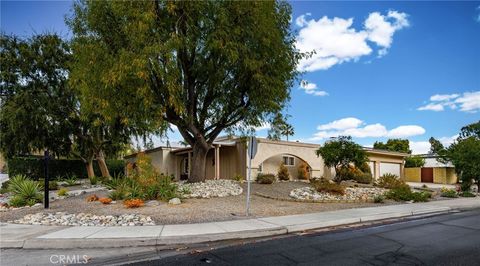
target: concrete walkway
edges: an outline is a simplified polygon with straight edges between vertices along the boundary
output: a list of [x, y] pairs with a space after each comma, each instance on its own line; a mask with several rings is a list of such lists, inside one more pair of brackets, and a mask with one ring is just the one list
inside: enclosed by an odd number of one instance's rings
[[156, 246], [178, 244], [188, 244], [231, 239], [241, 239], [277, 235], [329, 227], [379, 220], [445, 212], [464, 209], [480, 208], [480, 199], [476, 197], [437, 201], [425, 203], [417, 203], [341, 210], [308, 214], [272, 217], [230, 221], [190, 224], [125, 227], [88, 227], [84, 226], [66, 227], [10, 224], [0, 224], [0, 248], [48, 249], [91, 248], [122, 247]]

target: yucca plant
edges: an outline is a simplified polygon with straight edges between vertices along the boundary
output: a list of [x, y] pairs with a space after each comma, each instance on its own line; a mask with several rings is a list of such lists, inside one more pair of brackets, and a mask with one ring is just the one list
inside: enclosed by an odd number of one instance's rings
[[74, 175], [73, 175], [69, 176], [69, 177], [65, 179], [65, 183], [69, 186], [73, 186], [77, 184], [77, 177]]
[[10, 205], [15, 206], [33, 205], [34, 204], [42, 201], [42, 194], [38, 191], [39, 189], [38, 183], [36, 181], [29, 179], [25, 176], [21, 175], [17, 175], [10, 179], [10, 183], [8, 187], [9, 191], [13, 193], [13, 196], [10, 202]]

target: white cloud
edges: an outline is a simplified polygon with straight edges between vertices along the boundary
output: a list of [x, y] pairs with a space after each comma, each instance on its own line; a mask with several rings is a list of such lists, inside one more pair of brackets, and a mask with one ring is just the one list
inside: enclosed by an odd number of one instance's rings
[[367, 124], [363, 121], [357, 118], [351, 117], [340, 119], [326, 124], [320, 125], [317, 128], [318, 132], [309, 140], [316, 141], [342, 135], [346, 135], [359, 138], [374, 137], [384, 137], [401, 138], [425, 134], [425, 129], [416, 125], [403, 125], [389, 130], [383, 125], [379, 123], [371, 124]]
[[302, 80], [300, 84], [299, 90], [300, 89], [301, 89], [305, 91], [305, 93], [316, 96], [326, 96], [329, 94], [325, 91], [321, 90], [318, 89], [316, 84], [314, 83], [310, 83], [304, 80]]
[[257, 127], [254, 127], [254, 130], [257, 131], [267, 130], [271, 128], [271, 124], [267, 122], [263, 122], [265, 123], [262, 123], [262, 125]]
[[455, 104], [458, 104], [460, 108], [460, 111], [469, 112], [477, 112], [480, 108], [480, 91], [475, 91], [477, 92], [468, 92], [464, 93], [462, 97], [460, 97], [455, 100]]
[[437, 94], [430, 97], [430, 101], [446, 101], [454, 99], [458, 97], [460, 95], [458, 94]]
[[415, 125], [406, 125], [404, 126], [400, 126], [389, 131], [387, 135], [387, 137], [398, 138], [402, 138], [410, 136], [422, 135], [425, 133], [425, 129], [422, 127]]
[[389, 11], [386, 15], [382, 15], [378, 12], [370, 13], [364, 24], [364, 29], [358, 30], [352, 27], [353, 22], [353, 18], [346, 19], [335, 17], [331, 19], [325, 16], [317, 20], [313, 19], [306, 19], [309, 13], [299, 16], [296, 20], [296, 24], [301, 28], [297, 37], [296, 47], [302, 52], [313, 53], [309, 58], [302, 59], [299, 64], [299, 70], [304, 71], [309, 71], [324, 70], [340, 63], [359, 60], [360, 57], [371, 54], [373, 50], [368, 41], [375, 43], [378, 47], [378, 53], [381, 57], [386, 54], [392, 43], [393, 36], [395, 32], [409, 25], [407, 18], [407, 14], [395, 11]]
[[[430, 146], [431, 148], [429, 141], [410, 141], [409, 146], [410, 144], [410, 149], [412, 150], [412, 154], [427, 154], [430, 150]], [[459, 135], [453, 135], [455, 136], [447, 137], [443, 137], [437, 139], [446, 147], [450, 146], [456, 139]]]
[[474, 113], [480, 110], [480, 90], [475, 92], [466, 92], [462, 94], [437, 94], [430, 97], [430, 102], [425, 105], [416, 109], [422, 111], [426, 110], [435, 111], [444, 111], [446, 106], [453, 110], [459, 108], [460, 111]]

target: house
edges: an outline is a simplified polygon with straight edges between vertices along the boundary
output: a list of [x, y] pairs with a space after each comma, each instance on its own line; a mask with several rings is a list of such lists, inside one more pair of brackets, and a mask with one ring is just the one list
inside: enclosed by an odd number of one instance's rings
[[[297, 178], [299, 166], [303, 163], [307, 165], [309, 177], [319, 177], [332, 178], [335, 174], [334, 170], [325, 166], [322, 158], [317, 156], [315, 152], [321, 145], [300, 142], [284, 141], [275, 141], [263, 138], [257, 138], [257, 153], [252, 162], [252, 178], [256, 177], [258, 173], [277, 173], [282, 161], [288, 169], [292, 178]], [[236, 176], [246, 177], [248, 161], [246, 140], [242, 138], [235, 138], [221, 137], [214, 141], [210, 150], [207, 155], [206, 175], [207, 179], [232, 178]], [[174, 176], [176, 180], [183, 180], [188, 179], [190, 162], [192, 157], [192, 147], [158, 147], [144, 152], [151, 157], [153, 166], [160, 172]], [[403, 178], [404, 172], [404, 158], [409, 154], [364, 148], [369, 157], [369, 163], [373, 176], [377, 178], [386, 173], [393, 173]], [[136, 159], [136, 154], [132, 154], [125, 157], [126, 162], [134, 163]]]
[[434, 154], [423, 154], [418, 156], [425, 158], [425, 163], [423, 167], [411, 168], [405, 168], [405, 180], [409, 182], [422, 182], [427, 183], [450, 184], [455, 184], [458, 182], [458, 178], [456, 174], [454, 166], [451, 162], [443, 163], [437, 161], [438, 156]]

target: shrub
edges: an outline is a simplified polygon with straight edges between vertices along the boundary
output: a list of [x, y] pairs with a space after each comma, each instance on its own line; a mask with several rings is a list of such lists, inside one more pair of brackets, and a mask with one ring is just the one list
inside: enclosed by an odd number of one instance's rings
[[90, 184], [92, 185], [96, 185], [98, 182], [98, 178], [95, 176], [91, 176], [93, 177], [89, 177]]
[[240, 182], [244, 180], [245, 180], [245, 178], [239, 174], [236, 174], [233, 178], [233, 180]]
[[77, 184], [77, 176], [73, 175], [69, 176], [69, 177], [65, 179], [65, 183], [69, 186], [73, 186]]
[[144, 206], [144, 201], [140, 199], [129, 199], [124, 201], [124, 206], [127, 208], [136, 208]]
[[390, 189], [404, 187], [408, 187], [408, 185], [396, 175], [387, 173], [378, 178], [377, 185], [380, 187]]
[[93, 202], [98, 200], [99, 199], [97, 195], [93, 194], [95, 195], [88, 196], [86, 199], [87, 202]]
[[470, 181], [464, 181], [466, 180], [462, 181], [461, 185], [460, 186], [461, 191], [466, 192], [464, 191], [469, 191], [471, 190], [472, 182]]
[[68, 190], [65, 188], [61, 188], [63, 189], [60, 189], [57, 193], [58, 196], [68, 196]]
[[384, 203], [385, 198], [383, 197], [385, 196], [380, 195], [376, 195], [374, 198], [374, 203]]
[[24, 206], [27, 204], [34, 204], [42, 201], [42, 194], [38, 191], [39, 189], [38, 183], [36, 181], [28, 179], [26, 176], [21, 175], [17, 175], [10, 179], [10, 183], [8, 187], [9, 191], [13, 193], [13, 196], [10, 203], [11, 206]]
[[336, 194], [344, 195], [345, 193], [345, 187], [337, 183], [332, 182], [323, 178], [319, 178], [321, 179], [311, 179], [310, 182], [314, 188], [317, 192], [322, 192]]
[[362, 174], [354, 176], [354, 180], [358, 182], [359, 183], [365, 184], [369, 184], [372, 183], [373, 179], [372, 175], [369, 173], [362, 173]]
[[304, 162], [302, 161], [299, 166], [298, 169], [298, 179], [304, 180], [308, 179], [308, 165]]
[[406, 168], [423, 167], [425, 164], [425, 159], [420, 156], [416, 155], [408, 157], [405, 158], [405, 166]]
[[112, 199], [110, 198], [100, 198], [97, 200], [103, 204], [110, 204], [112, 201]]
[[452, 189], [447, 189], [449, 188], [442, 187], [441, 190], [441, 196], [443, 197], [454, 198], [458, 197], [456, 190]]
[[401, 187], [397, 187], [393, 188], [385, 194], [388, 199], [391, 199], [397, 201], [409, 201], [420, 202], [424, 202], [428, 201], [429, 198], [431, 198], [431, 194], [428, 192], [412, 192], [412, 190], [407, 186], [399, 186]]
[[108, 196], [110, 198], [113, 200], [122, 200], [126, 198], [126, 192], [123, 190], [115, 190], [111, 192], [110, 192]]
[[463, 191], [465, 192], [461, 192], [459, 195], [462, 197], [475, 197], [477, 196], [473, 193], [469, 191]]
[[282, 163], [279, 168], [278, 173], [278, 179], [281, 180], [285, 181], [290, 180], [290, 175], [287, 167]]
[[276, 179], [275, 175], [271, 174], [265, 174], [259, 173], [257, 176], [257, 183], [262, 184], [270, 184], [274, 183]]

